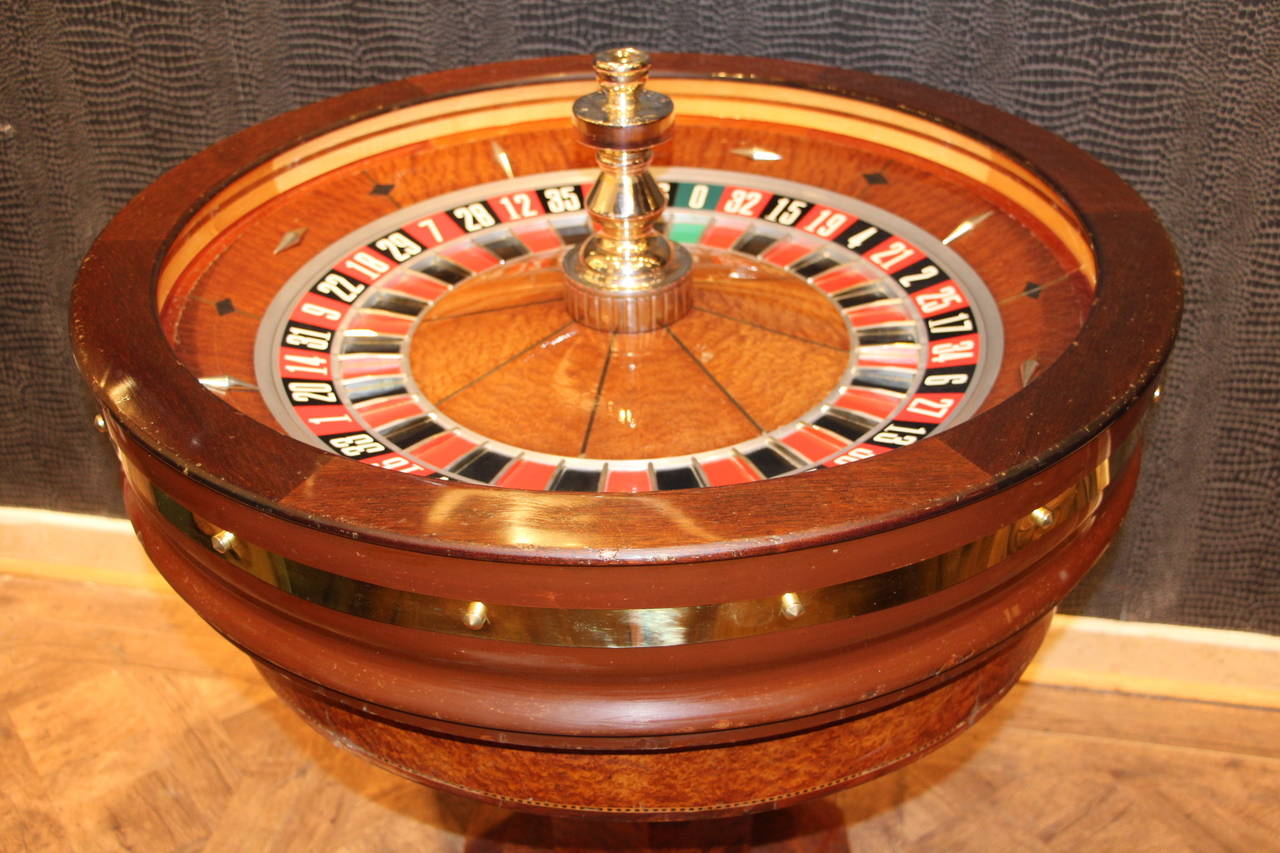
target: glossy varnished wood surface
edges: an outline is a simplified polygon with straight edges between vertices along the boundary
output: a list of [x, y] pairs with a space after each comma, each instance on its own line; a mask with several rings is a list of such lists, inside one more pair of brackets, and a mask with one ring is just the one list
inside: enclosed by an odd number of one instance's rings
[[[148, 580], [143, 564], [109, 571], [6, 564], [0, 572], [0, 666], [6, 673], [0, 697], [0, 848], [25, 853], [275, 851], [514, 853], [594, 851], [936, 851], [987, 853], [1225, 850], [1246, 853], [1270, 849], [1280, 827], [1273, 804], [1280, 796], [1277, 710], [1237, 700], [1215, 701], [1207, 694], [1180, 700], [1148, 692], [1137, 678], [1120, 692], [1025, 681], [971, 731], [915, 764], [854, 790], [783, 811], [721, 821], [646, 825], [572, 821], [515, 813], [423, 788], [331, 747], [273, 696], [250, 663], [167, 589]], [[1119, 639], [1114, 656], [1129, 660]]]
[[[1026, 378], [1052, 365], [1078, 331], [1091, 302], [1092, 286], [1052, 239], [991, 199], [990, 189], [905, 155], [811, 131], [779, 129], [749, 121], [711, 123], [693, 116], [682, 123], [677, 141], [661, 150], [663, 164], [714, 168], [784, 178], [864, 200], [905, 218], [941, 241], [965, 221], [979, 223], [951, 245], [988, 284], [1000, 311], [1004, 340], [1002, 366], [983, 408], [990, 408], [1023, 388]], [[183, 274], [161, 308], [167, 330], [180, 359], [195, 376], [232, 376], [251, 386], [255, 380], [253, 347], [259, 321], [283, 282], [310, 257], [338, 237], [401, 206], [459, 188], [502, 179], [491, 145], [510, 153], [522, 175], [590, 165], [590, 159], [562, 128], [552, 124], [535, 133], [499, 129], [478, 140], [475, 133], [374, 155], [315, 180], [249, 214], [222, 233]], [[702, 291], [711, 285], [710, 308], [777, 327], [789, 313], [805, 314], [804, 299], [780, 293], [774, 305], [738, 298], [710, 265], [694, 269]], [[457, 357], [480, 373], [500, 362], [507, 351], [488, 352], [485, 338], [494, 335], [497, 317], [477, 317], [472, 321], [479, 333]], [[254, 391], [228, 393], [226, 401], [268, 426], [279, 428]], [[428, 398], [437, 401], [456, 387], [448, 370], [435, 382], [417, 358], [414, 369]], [[522, 447], [521, 442], [494, 433], [490, 422], [502, 412], [480, 413], [487, 400], [462, 405], [465, 425], [479, 414], [482, 434]], [[672, 393], [687, 400], [708, 397], [697, 373], [670, 377]], [[548, 303], [536, 308], [538, 329], [557, 330], [565, 313]], [[749, 163], [733, 151], [756, 148], [786, 152], [781, 162]], [[480, 280], [504, 279], [522, 293], [520, 263], [481, 274]], [[304, 242], [283, 252], [274, 251], [282, 235], [305, 227]], [[690, 435], [693, 450], [703, 450], [730, 442], [722, 437]], [[594, 347], [579, 356], [584, 374], [595, 374]], [[682, 430], [708, 429], [707, 419], [699, 418]], [[237, 308], [229, 314], [217, 308], [229, 298]], [[515, 345], [521, 329], [509, 336], [500, 328], [495, 331]], [[396, 187], [386, 195], [370, 192], [374, 186]], [[536, 386], [542, 374], [534, 373], [521, 384]], [[744, 424], [725, 425], [727, 435], [742, 431]], [[798, 410], [815, 405], [828, 385]], [[568, 414], [578, 407], [557, 398]], [[466, 300], [459, 292], [441, 303]], [[688, 393], [680, 394], [680, 382], [691, 383]]]
[[[82, 319], [75, 326], [81, 360], [92, 380], [107, 392], [108, 406], [126, 429], [162, 454], [176, 460], [198, 455], [200, 478], [311, 525], [358, 530], [364, 538], [421, 549], [466, 549], [511, 560], [518, 553], [507, 545], [504, 519], [519, 516], [525, 538], [544, 559], [593, 562], [607, 552], [612, 560], [704, 559], [729, 547], [735, 553], [770, 551], [836, 539], [897, 525], [980, 495], [1077, 445], [1145, 392], [1165, 352], [1178, 304], [1170, 289], [1124, 287], [1123, 281], [1150, 281], [1153, 268], [1172, 281], [1172, 260], [1164, 237], [1140, 201], [1093, 162], [1060, 141], [992, 111], [901, 83], [824, 70], [753, 62], [746, 72], [766, 79], [790, 72], [797, 82], [864, 89], [872, 100], [893, 103], [902, 98], [958, 124], [965, 117], [982, 125], [982, 134], [1033, 154], [1037, 168], [1064, 191], [1094, 230], [1104, 265], [1104, 301], [1095, 306], [1075, 346], [1043, 370], [1039, 380], [1016, 396], [1016, 405], [997, 405], [974, 421], [917, 447], [857, 466], [859, 472], [829, 471], [806, 477], [803, 486], [775, 484], [738, 487], [712, 495], [692, 492], [621, 501], [564, 495], [498, 495], [492, 490], [450, 489], [449, 501], [466, 507], [425, 531], [418, 516], [367, 505], [358, 495], [375, 492], [389, 496], [384, 506], [432, 505], [443, 498], [439, 490], [308, 450], [241, 419], [219, 401], [200, 394], [191, 377], [166, 356], [162, 342], [135, 342], [122, 354], [100, 332], [149, 313], [141, 293], [120, 294], [119, 282], [151, 268], [177, 215], [246, 161], [286, 140], [312, 135], [341, 115], [369, 114], [426, 92], [446, 91], [465, 79], [452, 73], [351, 96], [323, 108], [284, 117], [268, 129], [251, 131], [177, 171], [173, 182], [125, 212], [93, 251], [77, 299]], [[518, 80], [565, 72], [563, 63], [535, 62], [516, 72], [501, 68], [466, 77], [464, 88], [487, 85], [509, 74]], [[582, 521], [568, 549], [559, 521], [568, 515]], [[709, 68], [710, 59], [681, 59], [690, 73]], [[622, 530], [613, 522], [624, 506], [628, 520]]]
[[431, 735], [422, 730], [386, 722], [382, 713], [359, 713], [280, 672], [265, 668], [262, 674], [286, 703], [332, 740], [412, 780], [502, 806], [558, 816], [652, 821], [731, 816], [778, 809], [827, 793], [865, 783], [930, 752], [976, 722], [1002, 697], [1038, 648], [1049, 623], [1045, 617], [957, 675], [927, 691], [882, 705], [870, 714], [788, 736], [698, 749], [631, 750], [624, 752], [530, 750]]
[[[278, 668], [326, 689], [332, 702], [445, 735], [459, 735], [476, 741], [564, 750], [668, 749], [788, 737], [799, 731], [844, 721], [944, 686], [1051, 608], [1095, 561], [1115, 531], [1131, 496], [1137, 470], [1130, 464], [1091, 524], [1044, 540], [965, 582], [907, 604], [857, 618], [723, 642], [623, 650], [540, 646], [400, 628], [353, 616], [291, 596], [227, 565], [206, 548], [174, 533], [140, 494], [128, 488], [126, 502], [148, 553], [175, 589], [233, 641]], [[596, 595], [627, 589], [630, 579], [601, 575]], [[407, 567], [418, 578], [434, 576], [434, 565], [417, 563]], [[689, 589], [707, 588], [706, 579], [688, 578]], [[540, 587], [526, 580], [520, 592], [537, 595]], [[183, 480], [176, 478], [164, 485], [181, 491]], [[926, 712], [917, 722], [923, 727], [933, 724]]]
[[[828, 300], [794, 276], [773, 267], [700, 250], [695, 267], [694, 310], [666, 330], [617, 336], [568, 321], [563, 303], [563, 278], [555, 255], [513, 263], [450, 292], [428, 311], [412, 340], [409, 360], [420, 389], [447, 417], [491, 439], [544, 453], [618, 459], [677, 456], [740, 442], [796, 419], [834, 390], [850, 358], [850, 338], [843, 319]], [[516, 282], [524, 304], [509, 305], [511, 282]]]
[[[1006, 354], [988, 409], [967, 423], [897, 453], [838, 469], [745, 486], [632, 495], [543, 494], [425, 482], [352, 463], [291, 440], [199, 389], [192, 374], [242, 369], [253, 329], [280, 279], [311, 253], [274, 252], [281, 230], [303, 225], [320, 246], [404, 202], [396, 191], [422, 197], [498, 177], [490, 142], [530, 154], [530, 172], [580, 164], [585, 153], [547, 133], [546, 123], [464, 133], [398, 149], [370, 143], [359, 159], [220, 224], [219, 234], [192, 227], [212, 240], [175, 284], [160, 319], [188, 365], [175, 359], [153, 317], [152, 273], [184, 216], [245, 168], [335, 126], [335, 110], [351, 119], [462, 85], [459, 75], [445, 74], [354, 95], [253, 129], [184, 165], [121, 213], [93, 249], [76, 292], [74, 326], [79, 359], [106, 408], [109, 431], [126, 461], [126, 501], [153, 560], [201, 614], [237, 644], [316, 690], [334, 737], [414, 776], [430, 779], [431, 749], [382, 736], [399, 724], [425, 730], [432, 744], [465, 737], [481, 766], [498, 768], [512, 744], [548, 759], [512, 772], [532, 774], [533, 793], [485, 788], [502, 800], [555, 802], [574, 785], [599, 790], [609, 763], [587, 759], [579, 774], [554, 772], [573, 753], [693, 749], [766, 750], [780, 778], [801, 779], [821, 769], [821, 749], [787, 749], [813, 730], [856, 739], [897, 731], [925, 734], [962, 728], [986, 702], [946, 703], [967, 677], [992, 676], [983, 698], [1000, 694], [1018, 667], [996, 667], [1000, 650], [1019, 644], [1091, 565], [1114, 533], [1137, 478], [1128, 451], [1114, 456], [1114, 484], [1088, 512], [957, 583], [851, 618], [718, 642], [625, 650], [550, 647], [406, 628], [360, 617], [264, 583], [218, 558], [204, 536], [180, 536], [159, 510], [152, 484], [217, 528], [345, 580], [376, 579], [390, 588], [549, 609], [685, 606], [771, 596], [872, 576], [948, 553], [1023, 517], [1095, 471], [1133, 438], [1170, 340], [1178, 309], [1176, 267], [1157, 223], [1135, 196], [1085, 156], [1052, 137], [949, 96], [912, 89], [911, 108], [951, 119], [966, 114], [1057, 183], [1092, 231], [1102, 269], [1093, 297], [1078, 253], [1030, 238], [1038, 226], [1001, 207], [978, 227], [993, 236], [962, 252], [989, 283], [1006, 325]], [[812, 130], [693, 121], [671, 152], [698, 151], [694, 165], [734, 167], [725, 138], [789, 148], [812, 182], [899, 210], [938, 237], [994, 206], [990, 193], [939, 176], [915, 161], [864, 150], [855, 169], [840, 172], [839, 144]], [[903, 84], [794, 66], [753, 64], [747, 73], [791, 72], [801, 84], [865, 87], [872, 100], [896, 102]], [[824, 790], [822, 784], [747, 789], [721, 807], [730, 814]], [[526, 81], [568, 66], [539, 62], [474, 74], [464, 85]], [[586, 383], [613, 349], [599, 346], [578, 365]], [[890, 763], [918, 753], [908, 737], [891, 750]], [[458, 406], [484, 383], [463, 382], [452, 395]], [[857, 728], [867, 714], [888, 715], [883, 730]], [[862, 168], [891, 172], [888, 182], [867, 182]], [[463, 367], [472, 377], [484, 376], [488, 359]], [[688, 778], [686, 806], [704, 795]], [[704, 60], [672, 60], [699, 74]], [[215, 306], [226, 297], [237, 303], [230, 315]], [[554, 322], [530, 308], [539, 330]], [[540, 385], [535, 364], [524, 385]], [[1036, 380], [1021, 388], [1030, 362]]]

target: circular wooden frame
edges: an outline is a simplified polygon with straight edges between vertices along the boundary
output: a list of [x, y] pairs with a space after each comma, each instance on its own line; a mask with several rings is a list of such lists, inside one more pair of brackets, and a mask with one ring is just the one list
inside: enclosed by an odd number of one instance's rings
[[[129, 508], [157, 565], [203, 616], [268, 667], [273, 684], [311, 719], [347, 741], [372, 718], [379, 733], [360, 748], [407, 775], [470, 794], [544, 810], [665, 816], [750, 810], [859, 781], [917, 753], [1006, 690], [1034, 649], [1044, 617], [1105, 548], [1132, 491], [1137, 465], [1128, 463], [1141, 417], [1170, 348], [1180, 309], [1180, 280], [1173, 249], [1155, 217], [1132, 190], [1096, 161], [1053, 135], [985, 106], [905, 82], [808, 65], [728, 57], [655, 56], [655, 88], [664, 75], [774, 86], [863, 101], [947, 128], [1000, 152], [1050, 189], [1090, 242], [1098, 279], [1095, 301], [1073, 345], [1023, 390], [966, 422], [903, 450], [853, 465], [746, 485], [624, 495], [533, 492], [430, 483], [346, 460], [284, 436], [218, 401], [177, 361], [156, 319], [155, 294], [173, 246], [220, 192], [254, 169], [333, 130], [440, 98], [591, 78], [587, 59], [534, 60], [433, 74], [363, 90], [296, 111], [242, 132], [173, 169], [111, 221], [84, 263], [71, 306], [77, 360], [100, 400], [125, 465]], [[1023, 528], [1030, 512], [1069, 498], [1082, 509], [972, 574], [866, 609], [857, 619], [831, 618], [710, 642], [624, 649], [545, 645], [390, 625], [301, 599], [175, 530], [170, 503], [201, 533], [225, 529], [253, 547], [352, 582], [468, 605], [583, 612], [723, 606], [830, 588], [927, 564]], [[907, 721], [921, 703], [960, 695], [985, 666], [1002, 672], [927, 737], [899, 733], [889, 761], [857, 763], [849, 741], [846, 772], [683, 804], [632, 791], [635, 807], [577, 794], [516, 793], [397, 763], [385, 740], [456, 743], [475, 760], [493, 760], [495, 741], [566, 755], [662, 754], [663, 750], [740, 748], [780, 738], [800, 768], [837, 747], [795, 740], [899, 707]]]

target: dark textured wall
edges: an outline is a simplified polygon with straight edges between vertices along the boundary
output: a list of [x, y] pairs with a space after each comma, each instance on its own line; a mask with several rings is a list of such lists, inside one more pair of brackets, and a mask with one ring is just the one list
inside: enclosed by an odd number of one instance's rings
[[12, 0], [0, 6], [0, 288], [0, 503], [117, 514], [115, 460], [89, 424], [92, 412], [70, 360], [64, 315], [78, 259], [111, 214], [158, 174], [222, 136], [289, 108], [344, 91], [416, 73], [504, 59], [591, 51], [607, 44], [632, 43], [659, 50], [735, 53], [820, 62], [900, 76], [977, 98], [1053, 129], [1114, 167], [1159, 211], [1181, 252], [1187, 275], [1187, 310], [1133, 514], [1103, 566], [1070, 601], [1070, 608], [1092, 614], [1280, 632], [1280, 160], [1280, 3], [1194, 0], [979, 0], [896, 2], [658, 0], [593, 4], [527, 0], [328, 2], [203, 0]]

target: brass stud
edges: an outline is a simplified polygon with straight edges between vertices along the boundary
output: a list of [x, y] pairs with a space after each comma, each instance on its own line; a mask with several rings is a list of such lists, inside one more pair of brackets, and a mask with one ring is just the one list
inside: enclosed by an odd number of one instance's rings
[[1046, 507], [1039, 507], [1030, 513], [1031, 520], [1041, 529], [1047, 529], [1053, 526], [1055, 520], [1053, 512]]
[[224, 555], [232, 551], [238, 543], [238, 539], [234, 533], [226, 530], [220, 530], [210, 536], [211, 547], [218, 553]]
[[782, 595], [780, 601], [782, 615], [789, 620], [794, 620], [804, 613], [805, 608], [798, 595], [792, 592], [787, 592]]
[[467, 606], [463, 616], [463, 622], [466, 627], [472, 630], [480, 630], [488, 621], [488, 612], [487, 607], [482, 601], [472, 601]]
[[107, 423], [103, 414], [99, 413], [94, 415], [93, 422], [94, 427], [100, 432], [105, 433], [107, 432]]

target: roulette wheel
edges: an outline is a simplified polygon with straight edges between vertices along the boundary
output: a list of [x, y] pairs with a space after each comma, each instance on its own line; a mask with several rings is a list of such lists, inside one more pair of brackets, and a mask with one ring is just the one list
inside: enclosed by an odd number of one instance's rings
[[617, 50], [595, 57], [523, 61], [437, 73], [359, 91], [284, 115], [223, 141], [160, 178], [109, 223], [86, 259], [72, 300], [74, 347], [123, 466], [126, 506], [153, 562], [191, 607], [252, 658], [282, 699], [335, 742], [414, 780], [505, 806], [553, 814], [654, 820], [748, 814], [863, 782], [915, 758], [966, 728], [1009, 689], [1040, 643], [1054, 608], [1107, 547], [1135, 490], [1142, 429], [1180, 314], [1180, 278], [1171, 245], [1150, 210], [1106, 168], [1052, 134], [960, 97], [860, 73], [782, 62]]

